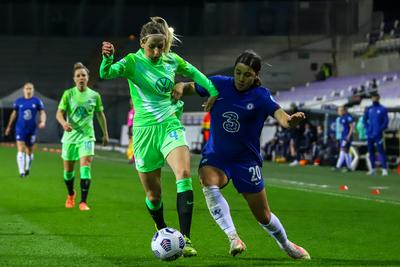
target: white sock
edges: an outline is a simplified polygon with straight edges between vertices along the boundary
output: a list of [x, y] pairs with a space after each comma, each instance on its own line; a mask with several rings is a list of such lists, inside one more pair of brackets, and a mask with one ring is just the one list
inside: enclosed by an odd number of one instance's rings
[[344, 151], [341, 150], [339, 156], [336, 166], [336, 168], [341, 168], [342, 165], [345, 160], [345, 155]]
[[225, 233], [229, 239], [234, 236], [238, 236], [230, 214], [230, 210], [229, 206], [227, 202], [221, 193], [218, 186], [209, 186], [203, 188], [203, 192], [205, 196], [206, 202], [211, 215], [219, 226]]
[[285, 230], [283, 226], [277, 217], [272, 213], [271, 214], [271, 218], [269, 224], [265, 225], [259, 222], [260, 226], [272, 237], [274, 238], [281, 248], [285, 249], [288, 245], [288, 239]]
[[25, 153], [23, 152], [18, 152], [17, 155], [17, 163], [19, 171], [20, 174], [24, 174], [25, 172]]
[[351, 167], [352, 159], [350, 153], [345, 153], [344, 152], [345, 156], [346, 165], [348, 169], [352, 169]]
[[33, 152], [31, 155], [27, 154], [26, 155], [26, 170], [30, 170], [31, 165], [34, 157]]

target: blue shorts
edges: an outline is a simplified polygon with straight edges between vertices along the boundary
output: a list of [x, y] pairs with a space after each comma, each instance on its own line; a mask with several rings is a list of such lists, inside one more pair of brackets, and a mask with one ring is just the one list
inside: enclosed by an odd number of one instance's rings
[[340, 148], [343, 148], [348, 150], [350, 148], [352, 141], [353, 140], [347, 141], [347, 139], [341, 139], [340, 142]]
[[211, 166], [219, 169], [224, 172], [229, 180], [232, 180], [234, 186], [239, 193], [258, 193], [264, 189], [264, 179], [262, 173], [262, 166], [256, 161], [228, 161], [221, 160], [221, 158], [214, 155], [203, 155], [198, 168], [205, 166]]
[[36, 141], [36, 131], [31, 132], [17, 131], [16, 132], [16, 141], [25, 142], [25, 145], [28, 147], [32, 147]]

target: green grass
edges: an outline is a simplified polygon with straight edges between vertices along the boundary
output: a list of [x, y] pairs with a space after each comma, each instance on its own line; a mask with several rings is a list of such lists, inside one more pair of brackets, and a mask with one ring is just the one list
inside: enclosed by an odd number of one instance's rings
[[[37, 151], [31, 174], [27, 179], [18, 178], [15, 160], [16, 149], [0, 146], [0, 266], [272, 266], [285, 265], [310, 266], [335, 265], [358, 266], [400, 266], [400, 177], [393, 173], [387, 177], [368, 177], [361, 172], [347, 174], [333, 173], [327, 168], [317, 167], [297, 167], [291, 168], [286, 165], [265, 164], [264, 169], [270, 207], [283, 223], [291, 240], [307, 248], [313, 259], [309, 262], [295, 262], [280, 251], [274, 241], [261, 229], [253, 218], [243, 199], [230, 184], [223, 192], [231, 206], [232, 215], [238, 231], [248, 248], [244, 254], [234, 258], [228, 255], [228, 242], [209, 214], [197, 179], [194, 175], [195, 207], [192, 231], [192, 240], [199, 253], [198, 257], [187, 259], [182, 258], [172, 263], [159, 262], [151, 253], [150, 240], [155, 231], [153, 223], [145, 208], [143, 190], [134, 168], [126, 162], [121, 154], [113, 152], [99, 152], [92, 169], [93, 179], [89, 200], [90, 212], [80, 212], [78, 208], [68, 210], [64, 208], [66, 192], [62, 177], [62, 161], [59, 154]], [[175, 207], [176, 193], [174, 178], [170, 170], [166, 168], [162, 175], [166, 221], [171, 227], [178, 228], [177, 216]], [[377, 197], [369, 193], [373, 187], [385, 187]], [[194, 174], [199, 159], [194, 156], [192, 163]], [[338, 191], [339, 186], [345, 184], [349, 187], [349, 191]]]

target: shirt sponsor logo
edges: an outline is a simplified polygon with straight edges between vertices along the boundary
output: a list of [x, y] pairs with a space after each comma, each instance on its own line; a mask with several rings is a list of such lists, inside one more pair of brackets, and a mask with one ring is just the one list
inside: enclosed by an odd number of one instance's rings
[[173, 83], [170, 79], [166, 77], [162, 77], [156, 81], [155, 87], [159, 92], [164, 93], [170, 92], [172, 88], [173, 84]]

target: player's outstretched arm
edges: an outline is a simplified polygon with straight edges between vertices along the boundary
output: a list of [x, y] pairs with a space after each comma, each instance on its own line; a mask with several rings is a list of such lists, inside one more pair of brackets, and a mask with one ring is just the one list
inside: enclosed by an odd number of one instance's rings
[[14, 110], [13, 110], [10, 116], [9, 121], [7, 127], [5, 131], [5, 135], [7, 136], [11, 133], [11, 129], [13, 124], [16, 119], [17, 115], [17, 112]]
[[188, 82], [186, 83], [182, 82], [178, 82], [180, 83], [176, 83], [172, 91], [172, 98], [177, 101], [178, 100], [179, 100], [184, 96], [193, 95], [197, 94], [196, 93], [194, 82]]
[[280, 109], [276, 110], [274, 114], [275, 119], [276, 119], [281, 126], [285, 128], [292, 128], [298, 125], [301, 121], [305, 119], [305, 114], [302, 112], [297, 112], [291, 115], [287, 114], [281, 107]]
[[45, 128], [47, 116], [45, 111], [43, 110], [41, 110], [40, 113], [40, 120], [38, 126], [41, 129]]
[[104, 112], [100, 111], [101, 112], [96, 112], [96, 116], [103, 134], [102, 141], [103, 146], [105, 146], [108, 144], [109, 140], [108, 130], [106, 118]]
[[72, 131], [72, 128], [70, 124], [64, 119], [65, 113], [65, 111], [58, 109], [56, 114], [56, 118], [65, 131], [70, 132]]
[[126, 67], [125, 66], [126, 62], [124, 58], [120, 61], [113, 64], [114, 55], [115, 51], [113, 44], [109, 42], [104, 41], [102, 44], [102, 54], [103, 58], [100, 67], [100, 78], [105, 79], [110, 79], [118, 77], [124, 77]]

